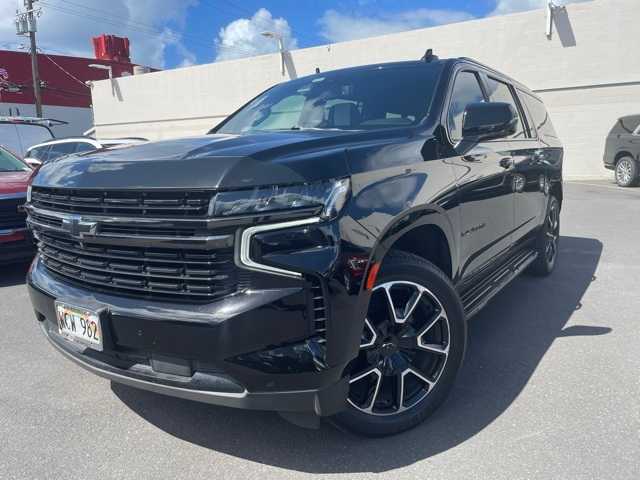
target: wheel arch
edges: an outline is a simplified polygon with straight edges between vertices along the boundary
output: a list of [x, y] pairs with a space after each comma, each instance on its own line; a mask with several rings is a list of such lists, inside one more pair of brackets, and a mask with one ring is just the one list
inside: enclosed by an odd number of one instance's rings
[[393, 250], [400, 250], [417, 255], [429, 261], [438, 267], [451, 279], [455, 278], [458, 266], [458, 254], [453, 225], [447, 213], [442, 207], [435, 205], [428, 205], [407, 211], [397, 217], [385, 230], [379, 238], [373, 250], [370, 261], [370, 266], [375, 263], [382, 263], [387, 253]]
[[634, 156], [630, 151], [624, 150], [619, 152], [615, 155], [613, 163], [615, 167], [621, 159], [625, 157], [630, 157], [635, 160], [639, 159], [638, 158], [638, 155]]

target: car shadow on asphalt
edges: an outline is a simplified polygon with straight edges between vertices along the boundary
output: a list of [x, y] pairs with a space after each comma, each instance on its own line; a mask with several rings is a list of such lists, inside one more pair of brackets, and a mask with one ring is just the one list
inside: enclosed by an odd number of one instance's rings
[[427, 422], [415, 429], [396, 436], [382, 439], [366, 439], [342, 432], [325, 422], [319, 430], [306, 430], [287, 423], [274, 413], [233, 410], [167, 397], [112, 383], [112, 390], [128, 407], [153, 425], [182, 440], [223, 453], [263, 464], [309, 473], [337, 473], [382, 472], [406, 466], [457, 446], [480, 432], [502, 414], [522, 391], [553, 342], [559, 337], [604, 335], [612, 330], [605, 326], [565, 326], [574, 312], [582, 307], [582, 298], [592, 282], [597, 281], [595, 274], [602, 253], [602, 245], [597, 239], [561, 237], [559, 264], [551, 277], [541, 279], [525, 275], [516, 280], [487, 305], [483, 311], [469, 322], [470, 339], [465, 362], [456, 385], [447, 401]]
[[27, 283], [26, 282], [26, 277], [30, 264], [29, 262], [6, 265], [0, 265], [0, 287], [8, 287]]

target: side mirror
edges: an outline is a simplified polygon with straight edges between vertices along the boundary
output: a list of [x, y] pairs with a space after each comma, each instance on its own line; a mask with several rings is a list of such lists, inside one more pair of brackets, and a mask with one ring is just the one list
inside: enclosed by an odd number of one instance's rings
[[36, 169], [40, 167], [42, 164], [42, 162], [33, 158], [28, 157], [23, 160], [33, 169]]
[[472, 103], [467, 106], [464, 112], [462, 131], [463, 140], [480, 141], [508, 137], [516, 133], [518, 121], [518, 116], [516, 111], [512, 105], [508, 103], [498, 102], [483, 102], [479, 103]]

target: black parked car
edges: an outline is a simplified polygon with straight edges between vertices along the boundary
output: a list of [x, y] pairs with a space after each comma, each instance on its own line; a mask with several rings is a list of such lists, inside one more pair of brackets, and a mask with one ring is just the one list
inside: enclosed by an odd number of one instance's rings
[[426, 60], [359, 67], [318, 74], [277, 85], [255, 98], [204, 137], [158, 142], [63, 158], [44, 165], [33, 181], [28, 220], [39, 241], [39, 254], [28, 276], [31, 299], [44, 334], [61, 353], [97, 375], [150, 391], [226, 406], [328, 416], [345, 427], [367, 435], [387, 435], [413, 427], [432, 414], [451, 389], [464, 356], [468, 319], [524, 269], [547, 276], [556, 264], [562, 191], [561, 174], [563, 150], [541, 100], [523, 85], [470, 59]]
[[640, 178], [640, 115], [631, 115], [619, 119], [614, 126], [608, 135], [606, 140], [604, 156], [604, 162], [605, 168], [615, 171], [615, 178], [618, 185], [625, 187], [629, 187], [637, 185]]

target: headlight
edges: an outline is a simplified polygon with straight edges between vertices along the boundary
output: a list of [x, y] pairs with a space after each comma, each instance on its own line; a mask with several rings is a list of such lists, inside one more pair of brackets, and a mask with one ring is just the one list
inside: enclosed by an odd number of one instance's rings
[[27, 203], [29, 203], [31, 202], [32, 192], [32, 188], [31, 184], [29, 184], [27, 190]]
[[229, 216], [258, 214], [289, 210], [294, 210], [317, 207], [322, 209], [321, 218], [334, 218], [340, 212], [347, 200], [350, 189], [350, 179], [343, 179], [330, 181], [288, 186], [275, 186], [264, 188], [257, 188], [250, 190], [223, 192], [218, 193], [214, 199], [213, 210], [213, 216]]

